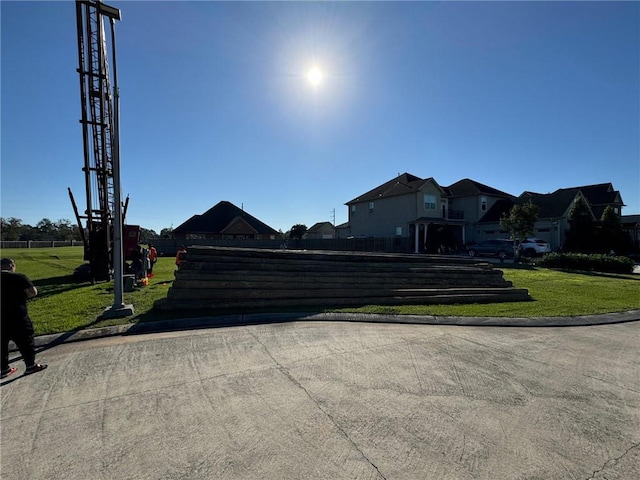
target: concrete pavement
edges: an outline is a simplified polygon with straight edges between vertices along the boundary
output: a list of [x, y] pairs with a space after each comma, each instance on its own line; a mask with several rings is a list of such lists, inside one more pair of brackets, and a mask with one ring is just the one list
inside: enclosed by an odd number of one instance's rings
[[[127, 334], [70, 343], [49, 344], [37, 357], [51, 366], [45, 371], [28, 377], [16, 376], [2, 380], [1, 394], [0, 474], [3, 479], [391, 479], [640, 479], [640, 323], [618, 317], [616, 323], [575, 327], [497, 328], [434, 324], [366, 323], [331, 321], [256, 321], [248, 325], [131, 335]], [[16, 361], [20, 374], [25, 368]]]

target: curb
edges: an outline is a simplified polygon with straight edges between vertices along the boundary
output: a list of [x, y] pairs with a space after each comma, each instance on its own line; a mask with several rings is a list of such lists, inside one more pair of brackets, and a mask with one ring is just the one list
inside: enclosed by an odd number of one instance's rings
[[579, 327], [640, 321], [640, 309], [624, 312], [595, 315], [563, 317], [533, 317], [529, 318], [491, 317], [422, 316], [345, 313], [325, 313], [241, 314], [212, 317], [190, 318], [96, 328], [38, 336], [34, 338], [36, 347], [51, 347], [64, 343], [107, 337], [208, 328], [214, 328], [300, 321], [351, 322], [429, 325], [473, 326], [484, 327]]

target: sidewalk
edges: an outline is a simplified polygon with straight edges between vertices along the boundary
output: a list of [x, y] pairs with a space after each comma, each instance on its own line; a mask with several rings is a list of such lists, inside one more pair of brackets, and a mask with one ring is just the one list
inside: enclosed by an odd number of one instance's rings
[[[112, 336], [45, 346], [37, 358], [50, 366], [42, 373], [21, 377], [24, 365], [12, 355], [18, 374], [1, 382], [0, 476], [16, 480], [151, 479], [374, 479], [507, 480], [518, 478], [640, 479], [640, 360], [638, 351], [640, 324], [637, 313], [597, 319], [575, 319], [584, 327], [489, 328], [456, 325], [461, 320], [449, 317], [412, 318], [413, 322], [432, 321], [430, 325], [407, 323], [408, 318], [358, 316], [338, 317], [229, 317], [215, 319], [219, 328], [188, 330], [165, 324], [161, 333], [142, 334], [140, 328], [160, 328], [158, 324], [144, 324]], [[222, 328], [222, 322], [246, 324]], [[211, 325], [214, 319], [200, 319], [201, 324]]]
[[333, 321], [435, 325], [482, 326], [527, 327], [565, 327], [595, 325], [630, 322], [640, 320], [640, 309], [626, 312], [597, 315], [565, 317], [530, 317], [526, 318], [494, 317], [419, 316], [415, 315], [394, 315], [330, 313], [300, 313], [232, 315], [181, 319], [86, 329], [72, 332], [39, 336], [35, 339], [36, 347], [50, 346], [68, 342], [113, 336], [195, 329], [302, 321]]

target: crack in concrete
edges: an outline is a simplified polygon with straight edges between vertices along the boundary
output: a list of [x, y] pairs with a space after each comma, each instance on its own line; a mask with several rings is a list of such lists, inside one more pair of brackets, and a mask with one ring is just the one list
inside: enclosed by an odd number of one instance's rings
[[[453, 337], [484, 347], [490, 350], [492, 350], [519, 358], [535, 363], [554, 368], [576, 374], [575, 370], [571, 368], [540, 360], [518, 352], [506, 350], [504, 349], [462, 336], [452, 334]], [[640, 393], [640, 391], [628, 385], [622, 385], [609, 380], [584, 373], [577, 372], [578, 375], [616, 387], [627, 390], [634, 393]]]
[[634, 449], [640, 447], [640, 443], [636, 443], [631, 445], [628, 449], [619, 456], [615, 458], [606, 461], [601, 468], [594, 471], [591, 476], [585, 480], [594, 480], [598, 474], [604, 471], [607, 467], [615, 465], [619, 461], [627, 455]]
[[295, 378], [292, 375], [287, 368], [282, 365], [271, 353], [265, 344], [252, 332], [250, 332], [257, 342], [262, 346], [265, 351], [277, 366], [277, 367], [292, 383], [302, 390], [305, 394], [321, 412], [325, 415], [338, 431], [355, 449], [375, 470], [380, 478], [387, 480], [376, 465], [372, 462], [352, 439], [348, 434], [338, 423], [329, 412], [324, 409], [320, 404], [302, 384]]

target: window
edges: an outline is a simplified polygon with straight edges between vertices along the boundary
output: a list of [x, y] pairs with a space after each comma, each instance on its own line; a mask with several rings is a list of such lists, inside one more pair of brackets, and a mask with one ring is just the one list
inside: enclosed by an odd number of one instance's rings
[[486, 196], [482, 196], [481, 199], [481, 209], [482, 211], [486, 211], [487, 209], [487, 198]]
[[433, 195], [425, 194], [424, 197], [424, 206], [425, 210], [435, 210], [436, 208], [436, 197]]
[[396, 236], [402, 236], [402, 226], [397, 226], [396, 229]]
[[370, 213], [373, 212], [374, 208], [374, 202], [369, 202], [369, 211]]
[[356, 206], [355, 204], [351, 206], [351, 212], [354, 213], [356, 212]]

